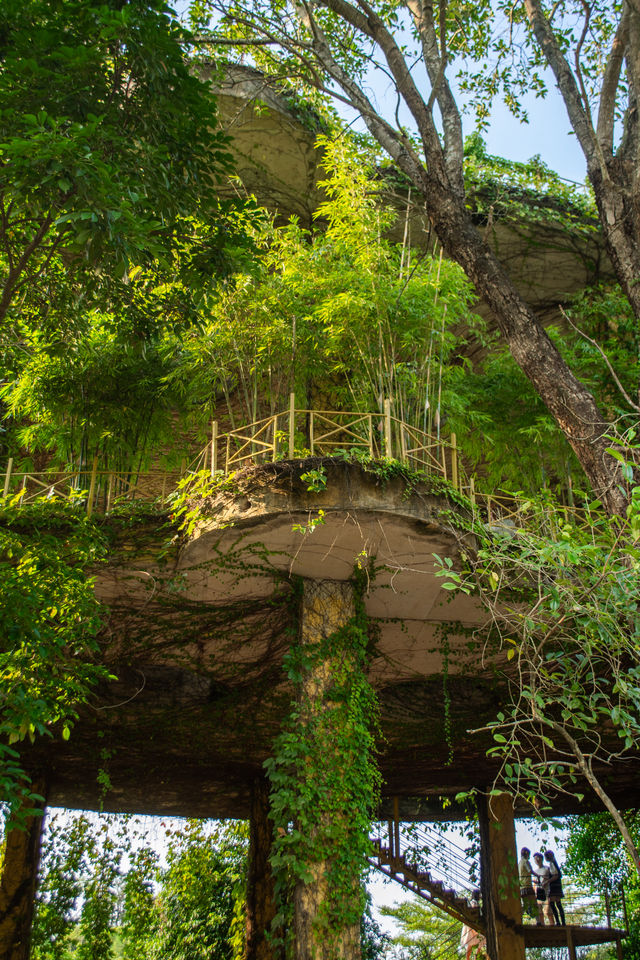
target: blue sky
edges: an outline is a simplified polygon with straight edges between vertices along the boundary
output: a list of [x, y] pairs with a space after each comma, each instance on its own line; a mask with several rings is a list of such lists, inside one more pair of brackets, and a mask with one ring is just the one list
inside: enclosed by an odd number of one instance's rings
[[571, 132], [563, 103], [552, 85], [545, 101], [530, 97], [527, 105], [530, 119], [528, 124], [523, 124], [514, 119], [504, 106], [498, 106], [493, 112], [489, 129], [484, 135], [488, 151], [516, 161], [525, 161], [539, 153], [544, 161], [563, 178], [580, 183], [584, 182], [586, 175], [585, 160], [576, 138]]
[[[529, 116], [529, 122], [524, 124], [515, 119], [502, 103], [497, 102], [492, 112], [488, 129], [483, 135], [489, 152], [516, 161], [526, 161], [538, 153], [544, 162], [564, 178], [575, 183], [583, 183], [586, 176], [585, 161], [575, 135], [571, 132], [563, 102], [556, 90], [553, 76], [547, 71], [546, 80], [549, 93], [544, 100], [531, 95], [523, 102]], [[372, 78], [369, 93], [373, 95], [376, 105], [380, 112], [392, 119], [396, 99], [393, 87], [387, 81], [381, 82], [379, 78]], [[189, 0], [175, 0], [173, 7], [181, 17], [185, 14], [189, 6]], [[464, 121], [464, 131], [467, 136], [474, 128], [473, 116], [467, 116]], [[401, 116], [402, 121], [408, 123], [408, 117]]]

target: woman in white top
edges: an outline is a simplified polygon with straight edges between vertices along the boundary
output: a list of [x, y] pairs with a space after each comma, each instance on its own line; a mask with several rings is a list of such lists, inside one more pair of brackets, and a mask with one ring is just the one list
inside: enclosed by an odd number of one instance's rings
[[549, 891], [551, 880], [551, 873], [548, 867], [544, 863], [543, 853], [535, 853], [533, 856], [534, 863], [532, 872], [537, 901], [542, 903], [543, 912], [549, 926], [555, 924], [549, 900]]

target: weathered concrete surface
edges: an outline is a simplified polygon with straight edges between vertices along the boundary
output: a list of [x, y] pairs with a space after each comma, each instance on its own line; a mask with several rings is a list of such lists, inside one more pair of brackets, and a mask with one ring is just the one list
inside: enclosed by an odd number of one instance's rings
[[[386, 481], [344, 461], [326, 461], [327, 488], [315, 495], [299, 477], [318, 461], [294, 461], [257, 468], [238, 477], [235, 486], [199, 504], [201, 519], [191, 536], [167, 545], [168, 532], [162, 523], [122, 532], [118, 560], [99, 574], [98, 590], [112, 611], [104, 633], [105, 657], [118, 680], [98, 692], [68, 743], [40, 744], [31, 751], [31, 759], [48, 761], [51, 804], [199, 816], [248, 816], [251, 790], [294, 694], [283, 676], [282, 658], [298, 625], [295, 577], [347, 581], [355, 564], [374, 569], [364, 603], [370, 618], [371, 675], [381, 703], [380, 764], [387, 796], [432, 798], [490, 782], [493, 770], [486, 757], [487, 739], [467, 733], [498, 713], [504, 696], [497, 655], [472, 637], [484, 614], [466, 597], [452, 599], [436, 576], [433, 552], [457, 562], [459, 547], [473, 545], [463, 531], [465, 510], [426, 482], [411, 488], [401, 479]], [[616, 770], [612, 792], [623, 800], [638, 790], [636, 764]], [[102, 793], [97, 780], [101, 770], [109, 777], [109, 788]], [[323, 509], [325, 522], [309, 529]]]
[[221, 123], [225, 131], [231, 137], [237, 175], [247, 194], [254, 195], [258, 203], [283, 220], [295, 215], [304, 227], [312, 227], [314, 213], [323, 197], [317, 183], [327, 175], [320, 168], [321, 154], [315, 145], [319, 127], [310, 110], [306, 124], [291, 101], [259, 72], [249, 67], [230, 66], [223, 81], [216, 76], [213, 81], [217, 91]]

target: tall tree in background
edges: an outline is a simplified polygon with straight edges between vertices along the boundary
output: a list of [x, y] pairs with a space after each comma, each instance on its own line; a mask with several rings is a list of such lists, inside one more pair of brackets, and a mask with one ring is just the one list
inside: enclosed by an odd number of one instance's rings
[[[633, 863], [628, 850], [621, 842], [620, 835], [612, 818], [605, 812], [570, 817], [567, 822], [568, 840], [565, 850], [566, 861], [565, 866], [566, 872], [574, 877], [582, 889], [598, 894], [604, 889], [623, 885], [626, 897], [629, 935], [621, 941], [621, 956], [626, 960], [635, 960], [640, 954], [640, 882], [638, 864]], [[636, 809], [628, 812], [627, 820], [636, 844], [640, 841], [640, 812]]]
[[[516, 57], [514, 26], [527, 24], [525, 6], [500, 4], [494, 10], [488, 1], [475, 5], [427, 0], [398, 0], [389, 4], [362, 0], [321, 0], [285, 5], [264, 0], [197, 0], [193, 7], [194, 17], [204, 26], [210, 13], [217, 14], [209, 39], [227, 42], [238, 51], [251, 47], [258, 66], [339, 100], [360, 114], [372, 136], [424, 198], [426, 212], [447, 254], [461, 265], [492, 312], [509, 349], [569, 441], [596, 494], [610, 513], [623, 512], [628, 501], [619, 467], [607, 451], [610, 426], [585, 385], [575, 375], [546, 334], [535, 315], [515, 289], [503, 267], [474, 226], [466, 204], [463, 170], [462, 99], [457, 99], [450, 77], [453, 66], [472, 62], [464, 83], [475, 86], [475, 95], [481, 109], [502, 87], [516, 111], [524, 84], [541, 84], [535, 69], [541, 55], [537, 46], [522, 70], [496, 67], [496, 58]], [[633, 9], [604, 4], [591, 16], [591, 3], [575, 4], [576, 11], [587, 11], [584, 30], [564, 29], [576, 17], [572, 4], [560, 2], [552, 8], [561, 27], [558, 45], [565, 50], [574, 35], [578, 77], [582, 76], [581, 109], [586, 115], [591, 106], [583, 75], [602, 76], [603, 103], [602, 138], [613, 143], [613, 119], [629, 84], [627, 122], [623, 144], [636, 139], [634, 69], [630, 65], [623, 77], [622, 64], [629, 50]], [[375, 70], [392, 81], [398, 99], [394, 120], [384, 115], [368, 91]], [[617, 242], [624, 210], [599, 196], [599, 204], [605, 218], [614, 218], [606, 232], [610, 245]], [[596, 58], [611, 27], [620, 21], [616, 44], [609, 65], [601, 65]], [[600, 190], [607, 164], [595, 170], [595, 151], [589, 168], [596, 191]], [[401, 110], [409, 115], [418, 137], [410, 138], [401, 122]], [[630, 262], [620, 274], [620, 283], [630, 282], [639, 272]], [[619, 244], [620, 257], [613, 257], [617, 270], [626, 253]], [[590, 66], [581, 70], [580, 58], [590, 54]], [[531, 24], [538, 26], [534, 5], [530, 3]], [[487, 72], [479, 72], [475, 65], [491, 61]]]

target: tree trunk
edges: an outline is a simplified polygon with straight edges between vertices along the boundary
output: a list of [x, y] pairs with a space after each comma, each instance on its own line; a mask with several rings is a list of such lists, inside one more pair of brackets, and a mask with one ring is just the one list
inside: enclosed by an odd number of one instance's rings
[[[22, 826], [16, 826], [9, 822], [4, 843], [0, 880], [0, 960], [29, 960], [32, 924], [36, 890], [44, 812], [44, 807], [42, 813], [26, 817]], [[31, 785], [33, 792], [44, 795], [44, 784], [34, 780]]]
[[615, 160], [610, 165], [611, 179], [605, 181], [599, 168], [589, 169], [589, 178], [592, 184], [602, 226], [607, 250], [619, 282], [632, 307], [635, 317], [640, 319], [640, 205], [633, 195], [633, 173]]
[[419, 185], [426, 198], [427, 212], [446, 253], [461, 266], [491, 311], [513, 357], [538, 393], [573, 449], [597, 497], [610, 515], [624, 514], [627, 503], [626, 493], [620, 488], [622, 477], [619, 463], [605, 451], [612, 443], [605, 439], [610, 426], [600, 412], [591, 393], [574, 375], [531, 310], [522, 299], [497, 259], [484, 242], [457, 198], [444, 193], [425, 171]]
[[[323, 910], [329, 899], [330, 891], [328, 876], [332, 862], [328, 859], [321, 859], [305, 864], [306, 879], [297, 881], [294, 894], [294, 914], [295, 960], [360, 960], [360, 924], [347, 925], [329, 938], [321, 923]], [[336, 633], [352, 619], [355, 611], [352, 585], [348, 582], [322, 581], [305, 581], [302, 605], [301, 641], [302, 649], [312, 652], [328, 637]], [[303, 717], [311, 720], [318, 714], [329, 713], [335, 666], [330, 657], [319, 661], [311, 655], [312, 666], [301, 677], [299, 700]], [[332, 822], [349, 818], [349, 809], [342, 809], [336, 804]], [[310, 829], [318, 835], [326, 834], [329, 824], [323, 820]], [[335, 776], [336, 781], [347, 772], [336, 763]], [[354, 877], [353, 890], [354, 899], [358, 897], [358, 879]], [[332, 745], [330, 737], [326, 743], [326, 751], [330, 758]], [[341, 730], [335, 729], [335, 743], [339, 739]], [[344, 669], [344, 657], [339, 666]]]
[[269, 860], [273, 839], [273, 826], [269, 816], [269, 788], [267, 780], [263, 777], [259, 777], [252, 783], [246, 910], [245, 960], [275, 960], [279, 954], [272, 948], [266, 935], [270, 929], [275, 913], [274, 890], [274, 880]]
[[525, 960], [525, 944], [521, 928], [522, 922], [522, 912], [519, 891], [518, 867], [512, 799], [507, 793], [492, 797], [480, 796], [478, 802], [481, 849], [481, 881], [483, 912], [486, 924], [487, 949], [490, 960]]

